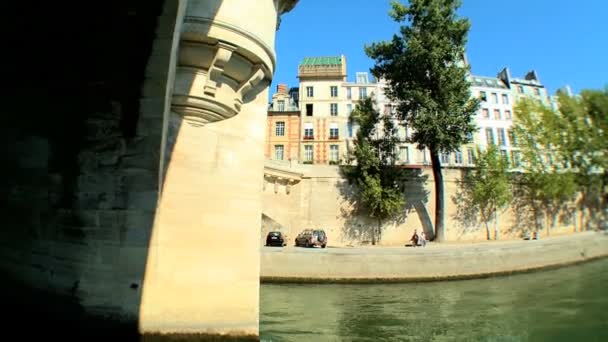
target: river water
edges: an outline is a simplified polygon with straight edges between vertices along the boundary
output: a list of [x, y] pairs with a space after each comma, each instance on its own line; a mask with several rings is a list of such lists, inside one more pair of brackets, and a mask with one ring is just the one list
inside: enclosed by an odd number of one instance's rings
[[360, 285], [287, 285], [265, 284], [261, 285], [260, 332], [262, 341], [486, 341], [573, 341], [577, 342], [608, 341], [608, 258], [579, 265], [547, 271], [486, 279], [412, 284]]

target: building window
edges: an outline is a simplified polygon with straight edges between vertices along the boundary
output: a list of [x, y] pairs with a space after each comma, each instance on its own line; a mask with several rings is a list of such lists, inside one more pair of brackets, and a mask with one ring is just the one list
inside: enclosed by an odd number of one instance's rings
[[313, 146], [311, 145], [305, 145], [304, 148], [304, 161], [308, 162], [312, 162], [313, 160]]
[[459, 150], [458, 149], [455, 153], [455, 164], [462, 164], [462, 152]]
[[353, 137], [353, 124], [350, 122], [347, 123], [348, 137], [351, 138]]
[[425, 164], [425, 165], [429, 163], [428, 158], [426, 152], [426, 150], [424, 149], [419, 149], [420, 153], [422, 154], [423, 160], [423, 164]]
[[330, 153], [329, 157], [330, 161], [335, 162], [337, 162], [339, 158], [339, 146], [337, 145], [330, 145]]
[[276, 136], [284, 136], [285, 134], [285, 122], [276, 122], [275, 133]]
[[505, 136], [505, 132], [504, 128], [497, 128], [497, 131], [498, 145], [502, 146], [506, 146], [506, 142], [504, 141], [506, 140]]
[[501, 153], [501, 157], [506, 161], [508, 162], [508, 154], [506, 150], [501, 150], [500, 153]]
[[337, 116], [338, 114], [338, 104], [336, 103], [331, 103], [330, 106], [330, 110], [331, 116]]
[[480, 91], [480, 99], [484, 102], [488, 101], [487, 100], [487, 95], [485, 91]]
[[352, 104], [347, 104], [347, 113], [349, 116], [352, 112]]
[[409, 150], [407, 146], [400, 146], [399, 149], [399, 160], [403, 163], [409, 163]]
[[490, 115], [489, 117], [489, 110], [487, 108], [483, 108], [482, 111], [482, 117], [488, 119], [489, 119]]
[[505, 119], [512, 119], [512, 114], [510, 110], [505, 110]]
[[278, 107], [278, 111], [285, 111], [285, 101], [283, 100], [279, 100], [277, 101]]
[[473, 134], [472, 132], [468, 132], [466, 136], [467, 140], [467, 142], [473, 142], [474, 138]]
[[314, 97], [314, 93], [313, 88], [312, 86], [307, 86], [306, 89], [307, 93], [307, 97]]
[[517, 146], [517, 142], [515, 134], [513, 130], [514, 129], [509, 129], [508, 132], [509, 139], [510, 145], [514, 147]]
[[486, 141], [488, 145], [490, 144], [494, 144], [494, 138], [493, 129], [491, 128], [487, 128], [485, 129], [486, 133]]
[[312, 116], [313, 114], [313, 104], [306, 104], [306, 116]]
[[450, 154], [448, 153], [443, 152], [440, 154], [441, 160], [441, 164], [448, 164], [450, 160]]
[[522, 94], [524, 93], [524, 89], [523, 86], [518, 86], [518, 91], [521, 95]]
[[520, 152], [518, 151], [511, 151], [511, 160], [512, 164], [514, 167], [518, 167], [521, 165]]
[[275, 159], [278, 160], [283, 160], [284, 158], [284, 146], [282, 145], [275, 145]]
[[493, 110], [494, 114], [494, 119], [496, 120], [500, 120], [501, 118], [501, 114], [499, 109], [495, 109]]
[[358, 72], [356, 73], [357, 83], [364, 83], [364, 84], [368, 83], [368, 74], [364, 72]]
[[339, 138], [339, 134], [338, 123], [333, 122], [331, 123], [330, 124], [330, 139], [337, 139]]
[[469, 165], [473, 165], [475, 161], [474, 150], [471, 148], [470, 147], [467, 151], [468, 166]]
[[314, 135], [313, 124], [311, 123], [305, 123], [304, 128], [304, 139], [307, 140], [312, 140], [314, 139]]
[[347, 99], [352, 99], [352, 92], [351, 87], [347, 87], [346, 89], [347, 95]]
[[498, 103], [498, 98], [497, 93], [493, 93], [491, 94], [492, 96], [492, 101], [494, 104], [498, 104], [499, 102]]
[[535, 88], [535, 93], [537, 96], [541, 96], [541, 93], [539, 88]]
[[367, 88], [365, 87], [360, 87], [359, 90], [359, 98], [362, 99], [366, 99], [367, 97]]
[[502, 94], [502, 102], [504, 105], [508, 105], [509, 103], [509, 98], [507, 94]]
[[337, 97], [338, 95], [338, 87], [336, 86], [330, 86], [330, 96], [333, 97]]

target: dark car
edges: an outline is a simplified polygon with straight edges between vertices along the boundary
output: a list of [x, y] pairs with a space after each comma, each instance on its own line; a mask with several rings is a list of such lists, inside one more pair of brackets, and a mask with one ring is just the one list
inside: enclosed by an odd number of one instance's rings
[[295, 246], [300, 246], [309, 247], [320, 246], [323, 248], [325, 248], [327, 244], [327, 237], [324, 230], [309, 229], [304, 229], [295, 239]]
[[286, 237], [282, 232], [278, 231], [271, 231], [273, 232], [269, 232], [266, 238], [266, 246], [277, 246], [281, 247], [286, 246]]

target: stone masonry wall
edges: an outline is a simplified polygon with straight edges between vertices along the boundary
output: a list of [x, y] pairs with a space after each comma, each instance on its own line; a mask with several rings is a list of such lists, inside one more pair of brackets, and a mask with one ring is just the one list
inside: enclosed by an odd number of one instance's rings
[[[2, 229], [0, 233], [0, 271], [13, 281], [4, 283], [2, 293], [30, 318], [36, 313], [46, 315], [41, 320], [68, 320], [93, 314], [130, 321], [135, 332], [149, 238], [156, 209], [166, 83], [176, 10], [175, 2], [158, 0], [140, 4], [131, 2], [113, 6], [92, 4], [86, 16], [72, 17], [71, 12], [55, 3], [28, 10], [29, 23], [54, 39], [30, 41], [25, 33], [31, 31], [15, 23], [13, 40], [14, 73], [9, 75], [9, 95], [2, 110], [4, 121], [0, 155], [4, 160], [0, 178]], [[43, 68], [27, 74], [38, 61], [44, 61]], [[33, 293], [40, 294], [36, 302], [28, 302]], [[107, 325], [104, 321], [95, 323], [99, 329]]]
[[[305, 173], [302, 181], [292, 186], [290, 194], [286, 194], [284, 186], [280, 184], [276, 193], [273, 184], [267, 184], [264, 191], [263, 212], [285, 231], [292, 238], [305, 228], [322, 228], [327, 232], [330, 245], [341, 246], [371, 244], [369, 229], [378, 223], [366, 215], [353, 213], [353, 205], [348, 199], [352, 194], [352, 190], [340, 173], [338, 168], [333, 166], [296, 164], [292, 170]], [[432, 172], [430, 168], [419, 171], [413, 171], [405, 187], [406, 206], [398, 219], [384, 224], [380, 245], [395, 246], [402, 246], [408, 242], [414, 229], [427, 231], [431, 229], [435, 213], [434, 208], [435, 198]], [[466, 214], [466, 208], [458, 198], [460, 188], [458, 181], [462, 176], [462, 169], [443, 169], [445, 185], [446, 221], [446, 241], [480, 241], [486, 239], [485, 225], [477, 217]], [[521, 239], [522, 229], [533, 228], [522, 223], [512, 207], [499, 214], [500, 239]], [[575, 230], [575, 222], [560, 214], [551, 235], [567, 234]], [[261, 242], [271, 226], [262, 226]], [[546, 229], [540, 233], [546, 235]], [[492, 238], [494, 233], [491, 224]]]

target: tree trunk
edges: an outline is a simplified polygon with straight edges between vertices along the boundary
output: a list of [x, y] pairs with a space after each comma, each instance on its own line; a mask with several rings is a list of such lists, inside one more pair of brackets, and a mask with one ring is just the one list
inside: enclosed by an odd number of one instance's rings
[[381, 229], [382, 223], [381, 219], [378, 219], [377, 234], [376, 244], [377, 243], [379, 243], [381, 239]]
[[547, 209], [544, 214], [545, 218], [545, 226], [547, 230], [547, 236], [550, 236], [550, 232], [549, 217], [550, 215], [548, 211], [547, 210], [549, 209]]
[[485, 226], [486, 230], [486, 238], [488, 241], [491, 240], [491, 232], [489, 224], [489, 218], [484, 215], [483, 210], [481, 210], [481, 216]]
[[498, 211], [496, 207], [494, 210], [494, 222], [495, 220], [494, 225], [494, 238], [495, 240], [499, 240], [499, 236], [498, 221]]
[[435, 191], [435, 241], [441, 242], [445, 241], [444, 213], [444, 187], [440, 161], [438, 155], [438, 151], [431, 149], [430, 151], [432, 164], [432, 168], [434, 177]]
[[486, 229], [486, 238], [489, 242], [491, 239], [491, 231], [488, 223], [487, 222], [485, 223]]

